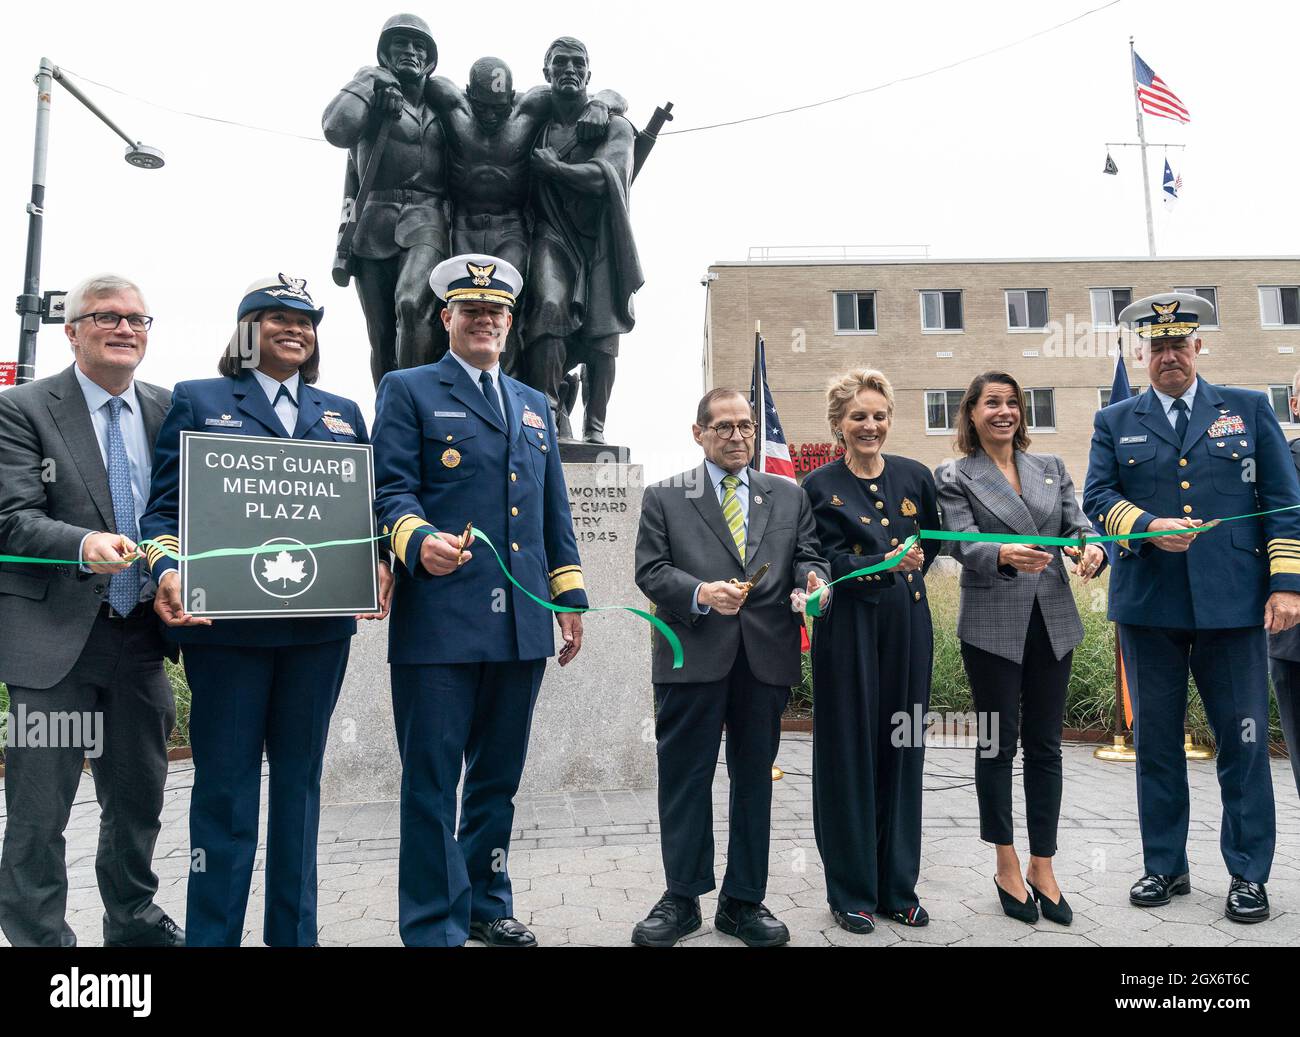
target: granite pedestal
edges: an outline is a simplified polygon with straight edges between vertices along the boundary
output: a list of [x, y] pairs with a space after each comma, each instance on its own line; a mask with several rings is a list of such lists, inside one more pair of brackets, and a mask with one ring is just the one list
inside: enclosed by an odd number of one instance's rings
[[[656, 777], [650, 666], [651, 629], [642, 619], [621, 611], [588, 613], [584, 618], [584, 643], [578, 658], [566, 668], [549, 661], [534, 716], [522, 792], [587, 791], [654, 787]], [[322, 801], [329, 804], [391, 800], [399, 796], [401, 771], [397, 752], [387, 662], [387, 623], [363, 623], [352, 645], [346, 679], [332, 721], [322, 780]], [[616, 604], [647, 608], [647, 603], [633, 582], [635, 542], [642, 488], [640, 465], [604, 464], [565, 464], [565, 474], [589, 600], [595, 606]]]

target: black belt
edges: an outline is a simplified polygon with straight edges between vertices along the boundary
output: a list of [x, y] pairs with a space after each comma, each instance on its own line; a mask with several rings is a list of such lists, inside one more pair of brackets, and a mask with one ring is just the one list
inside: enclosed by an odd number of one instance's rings
[[106, 600], [102, 602], [98, 612], [99, 617], [119, 622], [138, 619], [150, 614], [153, 609], [153, 601], [140, 602], [125, 616], [118, 614]]

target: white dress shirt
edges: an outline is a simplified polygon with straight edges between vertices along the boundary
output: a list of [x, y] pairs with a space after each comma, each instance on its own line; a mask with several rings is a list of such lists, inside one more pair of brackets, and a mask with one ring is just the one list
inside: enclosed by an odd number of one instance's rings
[[[503, 417], [506, 413], [500, 380], [500, 362], [494, 364], [487, 371], [492, 381], [493, 388], [496, 394], [499, 412]], [[480, 376], [484, 371], [472, 365], [453, 351], [449, 351], [453, 357], [467, 373], [477, 389], [481, 392]]]
[[[300, 386], [300, 373], [296, 372], [282, 383], [254, 368], [253, 375], [265, 393], [287, 434], [292, 436], [296, 427]], [[282, 397], [276, 401], [281, 386], [287, 389], [290, 399]]]

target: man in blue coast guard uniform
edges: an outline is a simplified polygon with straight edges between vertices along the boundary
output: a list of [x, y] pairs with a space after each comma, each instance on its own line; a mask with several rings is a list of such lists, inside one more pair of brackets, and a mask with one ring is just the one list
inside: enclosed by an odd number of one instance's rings
[[[493, 256], [460, 255], [437, 265], [429, 279], [435, 293], [448, 304], [442, 313], [451, 349], [438, 363], [386, 374], [378, 389], [374, 438], [378, 521], [390, 537], [397, 578], [391, 623], [389, 657], [398, 744], [403, 766], [400, 815], [399, 932], [406, 945], [458, 946], [471, 936], [492, 946], [534, 946], [534, 934], [515, 919], [506, 862], [513, 820], [513, 801], [523, 770], [534, 703], [554, 643], [551, 613], [508, 582], [487, 545], [461, 533], [471, 524], [488, 535], [516, 581], [541, 600], [578, 608], [587, 603], [555, 430], [545, 396], [500, 372], [499, 362], [523, 279], [512, 265]], [[562, 667], [578, 654], [583, 636], [580, 613], [560, 613]], [[463, 761], [466, 769], [458, 830], [456, 794]]]
[[[1222, 803], [1221, 848], [1231, 879], [1224, 914], [1236, 922], [1257, 922], [1268, 918], [1267, 882], [1275, 844], [1274, 806], [1268, 752], [1268, 686], [1266, 634], [1288, 629], [1300, 619], [1300, 510], [1230, 523], [1206, 533], [1122, 541], [1110, 584], [1109, 618], [1118, 623], [1133, 702], [1139, 809], [1145, 872], [1129, 893], [1133, 905], [1157, 907], [1190, 890], [1186, 848], [1189, 808], [1184, 739], [1189, 664], [1215, 736]], [[1082, 506], [1112, 535], [1194, 528], [1213, 519], [1300, 505], [1300, 481], [1267, 397], [1260, 392], [1211, 384], [1196, 375], [1200, 324], [1213, 316], [1208, 302], [1190, 294], [1166, 293], [1136, 301], [1119, 318], [1137, 333], [1152, 389], [1097, 412]]]

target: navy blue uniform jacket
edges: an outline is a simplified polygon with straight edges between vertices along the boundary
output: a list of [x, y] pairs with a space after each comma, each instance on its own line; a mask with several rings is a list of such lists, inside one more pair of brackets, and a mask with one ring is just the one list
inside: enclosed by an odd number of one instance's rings
[[420, 564], [421, 527], [459, 535], [469, 522], [488, 533], [515, 579], [540, 599], [571, 607], [588, 606], [555, 430], [545, 396], [502, 373], [500, 382], [509, 412], [504, 429], [480, 388], [449, 352], [439, 363], [388, 373], [378, 388], [375, 429], [376, 513], [379, 527], [391, 536], [396, 582], [390, 622], [389, 662], [395, 664], [437, 664], [531, 660], [554, 655], [553, 614], [509, 584], [485, 542], [473, 545], [471, 561], [446, 576], [434, 577]]
[[[1300, 482], [1286, 442], [1267, 397], [1258, 391], [1214, 385], [1199, 378], [1185, 439], [1180, 445], [1159, 401], [1152, 390], [1097, 411], [1082, 507], [1111, 535], [1144, 532], [1154, 519], [1183, 517], [1208, 520], [1300, 504]], [[1217, 629], [1261, 626], [1268, 594], [1279, 591], [1300, 592], [1300, 510], [1229, 523], [1196, 538], [1187, 553], [1164, 552], [1148, 540], [1120, 541], [1109, 588], [1109, 619], [1125, 624], [1188, 629]]]
[[[237, 378], [222, 377], [178, 383], [173, 390], [172, 403], [156, 442], [150, 501], [139, 522], [141, 538], [155, 540], [179, 554], [180, 544], [178, 536], [180, 432], [184, 430], [248, 436], [287, 438], [282, 424], [250, 370]], [[209, 627], [166, 627], [167, 636], [181, 643], [215, 644], [265, 647], [320, 643], [353, 636], [357, 622], [349, 617], [295, 619], [218, 619]], [[351, 443], [369, 443], [362, 414], [354, 402], [299, 381], [298, 421], [292, 438]], [[155, 578], [179, 565], [151, 544], [145, 554]], [[327, 410], [334, 412], [357, 433], [353, 436], [328, 430], [321, 419]], [[223, 425], [208, 425], [207, 420], [223, 421]], [[239, 427], [230, 427], [229, 421], [243, 422]]]

